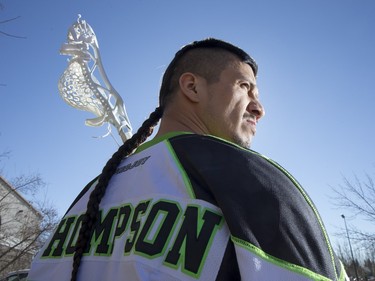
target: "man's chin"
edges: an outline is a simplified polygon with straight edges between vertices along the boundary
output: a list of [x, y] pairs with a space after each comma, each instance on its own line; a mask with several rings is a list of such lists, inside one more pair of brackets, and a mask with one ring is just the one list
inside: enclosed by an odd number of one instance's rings
[[250, 148], [253, 136], [246, 138], [241, 137], [237, 136], [236, 135], [233, 139], [233, 142], [238, 145], [244, 148]]

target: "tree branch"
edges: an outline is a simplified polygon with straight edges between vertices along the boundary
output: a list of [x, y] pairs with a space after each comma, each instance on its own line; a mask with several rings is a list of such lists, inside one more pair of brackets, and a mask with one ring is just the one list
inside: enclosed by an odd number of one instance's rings
[[0, 30], [0, 34], [2, 34], [6, 36], [20, 39], [26, 39], [26, 37], [24, 36], [19, 36], [10, 34]]
[[16, 17], [2, 21], [0, 21], [0, 24], [3, 24], [17, 19], [21, 17], [19, 16]]
[[[2, 34], [9, 37], [20, 39], [26, 39], [26, 37], [24, 36], [19, 36], [8, 33], [5, 32], [0, 30], [0, 34]], [[12, 18], [6, 20], [0, 21], [0, 25], [1, 24], [7, 23], [13, 21], [21, 17], [19, 16]], [[1, 9], [1, 5], [0, 7]]]

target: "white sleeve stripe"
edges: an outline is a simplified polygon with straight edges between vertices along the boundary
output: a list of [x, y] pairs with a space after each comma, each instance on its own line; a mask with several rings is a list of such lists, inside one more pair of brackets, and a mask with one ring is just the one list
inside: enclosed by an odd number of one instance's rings
[[273, 277], [280, 281], [284, 280], [293, 281], [318, 280], [325, 281], [332, 281], [330, 279], [300, 266], [281, 260], [266, 253], [248, 242], [233, 236], [230, 237], [235, 246], [237, 257], [242, 279], [245, 280], [263, 280], [269, 280]]

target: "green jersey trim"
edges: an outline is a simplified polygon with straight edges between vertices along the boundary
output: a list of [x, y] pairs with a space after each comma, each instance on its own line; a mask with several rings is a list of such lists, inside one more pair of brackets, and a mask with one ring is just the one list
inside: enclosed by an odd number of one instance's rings
[[328, 236], [321, 218], [315, 206], [312, 202], [311, 200], [304, 190], [292, 175], [286, 170], [276, 162], [270, 159], [265, 156], [258, 154], [286, 174], [298, 189], [309, 205], [312, 209], [316, 217], [321, 229], [328, 249], [331, 259], [332, 264], [334, 271], [336, 280], [342, 280], [338, 278], [336, 265], [332, 247], [329, 240]]
[[349, 280], [349, 279], [346, 273], [343, 263], [342, 263], [340, 259], [339, 263], [340, 261], [341, 273], [339, 279], [339, 281], [344, 281]]
[[186, 172], [178, 158], [172, 146], [168, 140], [166, 140], [165, 143], [167, 147], [168, 150], [173, 158], [176, 165], [181, 174], [186, 190], [188, 194], [191, 199], [196, 199], [196, 196], [189, 178]]
[[136, 149], [135, 153], [137, 153], [142, 151], [158, 143], [166, 140], [175, 136], [186, 134], [193, 134], [189, 132], [182, 132], [176, 131], [178, 132], [170, 132], [163, 135], [155, 138], [142, 144]]
[[186, 190], [188, 194], [191, 199], [196, 199], [196, 196], [189, 178], [185, 170], [179, 160], [176, 154], [169, 141], [168, 140], [173, 137], [175, 136], [187, 134], [192, 134], [191, 132], [187, 132], [178, 131], [174, 132], [170, 132], [159, 137], [153, 139], [139, 146], [135, 152], [136, 153], [138, 153], [156, 144], [164, 141], [168, 150], [171, 154], [176, 165], [181, 174]]
[[248, 242], [233, 236], [231, 236], [231, 239], [234, 244], [251, 252], [264, 260], [273, 264], [277, 266], [301, 275], [303, 275], [313, 280], [326, 281], [330, 281], [332, 280], [319, 274], [313, 272], [307, 269], [302, 267], [285, 261], [272, 256], [266, 253], [260, 249]]

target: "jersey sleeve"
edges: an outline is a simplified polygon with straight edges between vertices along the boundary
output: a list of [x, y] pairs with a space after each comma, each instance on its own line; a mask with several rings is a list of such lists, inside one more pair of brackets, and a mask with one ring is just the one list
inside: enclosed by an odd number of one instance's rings
[[229, 227], [238, 265], [242, 280], [346, 280], [340, 274], [342, 266], [334, 254], [322, 221], [314, 205], [298, 182], [284, 169], [274, 162], [253, 151], [241, 148], [235, 145], [213, 137], [190, 135], [183, 135], [170, 140], [171, 144], [190, 179], [196, 197], [202, 199], [219, 206]]

